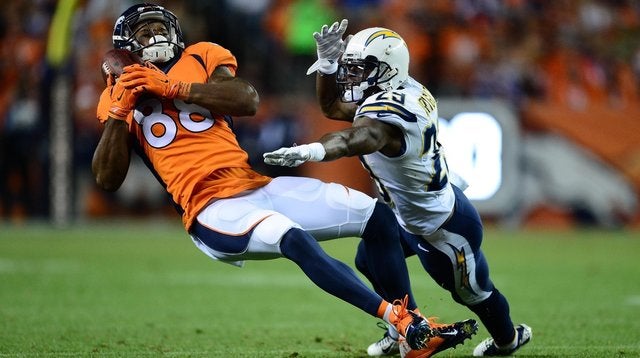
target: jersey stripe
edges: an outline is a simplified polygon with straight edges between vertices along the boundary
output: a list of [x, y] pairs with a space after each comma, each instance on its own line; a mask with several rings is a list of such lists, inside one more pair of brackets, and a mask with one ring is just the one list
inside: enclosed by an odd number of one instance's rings
[[448, 176], [443, 174], [443, 169], [441, 164], [442, 160], [440, 153], [438, 153], [433, 158], [434, 162], [434, 166], [435, 172], [434, 177], [433, 175], [432, 180], [427, 186], [427, 191], [437, 191], [441, 190], [445, 187], [448, 182]]
[[417, 122], [417, 116], [413, 113], [408, 110], [402, 105], [391, 102], [375, 102], [367, 104], [360, 107], [356, 115], [356, 116], [363, 115], [369, 113], [375, 113], [378, 117], [382, 114], [394, 114], [400, 117], [405, 121], [410, 122]]

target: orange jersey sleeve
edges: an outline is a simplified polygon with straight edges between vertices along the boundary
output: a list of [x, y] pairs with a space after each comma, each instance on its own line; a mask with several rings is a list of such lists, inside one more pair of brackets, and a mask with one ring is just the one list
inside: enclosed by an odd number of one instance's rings
[[[196, 216], [212, 199], [229, 197], [246, 190], [253, 189], [266, 185], [271, 179], [252, 170], [248, 162], [248, 155], [239, 145], [229, 123], [230, 118], [212, 113], [203, 107], [176, 99], [164, 99], [153, 97], [141, 97], [138, 101], [135, 109], [128, 119], [130, 131], [136, 136], [135, 147], [136, 151], [172, 197], [182, 215], [183, 223], [188, 231]], [[181, 81], [195, 83], [206, 83], [210, 75], [218, 66], [226, 65], [235, 73], [236, 65], [235, 57], [228, 51], [217, 44], [203, 42], [187, 47], [182, 53], [180, 58], [167, 72], [167, 76]], [[100, 119], [100, 109], [103, 105], [101, 97], [98, 113]]]

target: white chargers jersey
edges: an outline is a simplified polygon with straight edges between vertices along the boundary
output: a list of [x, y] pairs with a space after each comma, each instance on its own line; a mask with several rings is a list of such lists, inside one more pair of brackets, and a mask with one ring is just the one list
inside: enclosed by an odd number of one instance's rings
[[453, 209], [455, 198], [453, 190], [449, 182], [447, 164], [438, 139], [438, 117], [436, 100], [426, 88], [410, 77], [403, 86], [396, 90], [377, 93], [367, 98], [357, 109], [356, 117], [364, 116], [399, 127], [404, 135], [404, 153], [395, 157], [389, 157], [379, 152], [375, 152], [361, 157], [362, 162], [378, 186], [380, 194], [393, 210], [401, 226], [411, 234], [426, 235], [433, 233], [446, 221]]

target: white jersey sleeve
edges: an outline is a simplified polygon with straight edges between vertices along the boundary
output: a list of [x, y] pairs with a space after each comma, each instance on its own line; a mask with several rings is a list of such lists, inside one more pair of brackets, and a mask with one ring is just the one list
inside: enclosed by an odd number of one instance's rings
[[356, 113], [356, 117], [364, 116], [391, 124], [400, 128], [404, 136], [403, 154], [395, 157], [389, 157], [379, 152], [366, 155], [362, 157], [363, 164], [377, 184], [382, 197], [393, 209], [401, 225], [409, 232], [422, 235], [432, 233], [445, 222], [453, 207], [454, 195], [449, 182], [446, 160], [438, 139], [438, 117], [436, 100], [426, 88], [411, 78], [402, 88], [392, 91], [381, 92], [367, 98], [359, 107]]

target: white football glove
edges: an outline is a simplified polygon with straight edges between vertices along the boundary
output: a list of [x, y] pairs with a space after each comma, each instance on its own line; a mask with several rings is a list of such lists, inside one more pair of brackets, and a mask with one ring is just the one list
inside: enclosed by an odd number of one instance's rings
[[292, 167], [296, 167], [308, 161], [321, 161], [324, 159], [326, 152], [323, 145], [320, 143], [316, 142], [292, 147], [284, 147], [272, 152], [263, 153], [263, 159], [266, 164]]
[[329, 27], [328, 25], [324, 24], [319, 32], [314, 32], [313, 36], [316, 40], [318, 60], [310, 66], [306, 74], [308, 75], [318, 70], [322, 73], [327, 74], [331, 74], [337, 72], [338, 60], [344, 51], [348, 42], [353, 35], [348, 36], [344, 41], [342, 38], [346, 30], [348, 23], [348, 19], [343, 19], [340, 23], [336, 22]]

